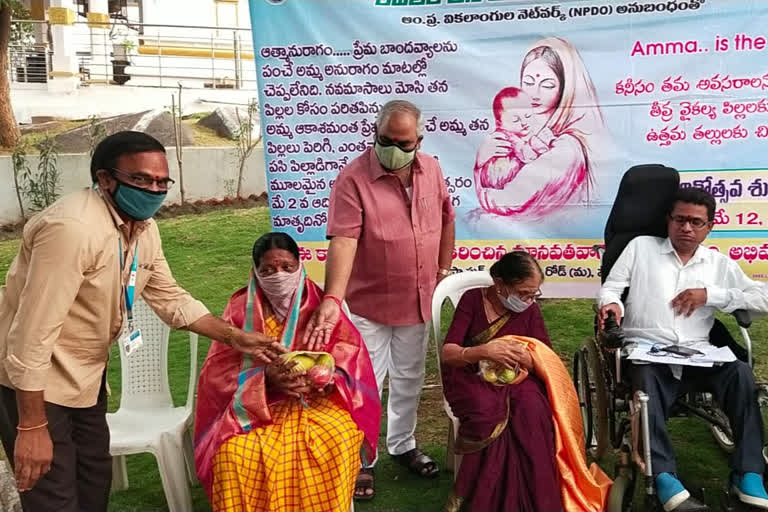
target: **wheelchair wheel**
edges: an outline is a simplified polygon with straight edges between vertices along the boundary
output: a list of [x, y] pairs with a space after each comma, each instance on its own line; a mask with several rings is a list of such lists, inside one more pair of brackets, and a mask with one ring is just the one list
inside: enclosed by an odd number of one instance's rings
[[608, 448], [610, 438], [609, 425], [609, 413], [608, 392], [603, 359], [600, 355], [598, 347], [594, 339], [590, 338], [586, 343], [587, 362], [589, 371], [592, 394], [592, 422], [594, 445], [591, 455], [597, 460], [602, 459]]
[[591, 453], [595, 445], [593, 434], [592, 399], [592, 395], [589, 371], [586, 352], [586, 348], [583, 348], [574, 354], [573, 367], [573, 374], [574, 386], [577, 392], [583, 427], [584, 436], [587, 453]]
[[[729, 453], [733, 452], [734, 447], [733, 435], [729, 427], [726, 431], [718, 426], [710, 423], [710, 430], [716, 442], [724, 452]], [[712, 414], [727, 425], [729, 425], [727, 416], [718, 408], [712, 411]]]
[[609, 493], [606, 505], [605, 512], [631, 512], [632, 508], [632, 500], [634, 491], [634, 487], [633, 483], [627, 475], [623, 474], [615, 479]]
[[582, 417], [587, 453], [596, 460], [601, 459], [605, 453], [609, 442], [608, 419], [608, 405], [607, 392], [601, 360], [594, 339], [589, 339], [581, 350], [575, 353], [573, 367], [573, 378], [579, 401]]

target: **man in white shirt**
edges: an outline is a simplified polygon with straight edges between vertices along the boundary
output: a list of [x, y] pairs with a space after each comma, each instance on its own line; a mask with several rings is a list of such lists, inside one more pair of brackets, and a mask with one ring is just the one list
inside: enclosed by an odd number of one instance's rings
[[[713, 228], [716, 202], [710, 193], [700, 188], [680, 188], [668, 219], [668, 238], [641, 236], [630, 241], [612, 268], [599, 294], [601, 328], [610, 311], [621, 321], [627, 341], [652, 346], [666, 353], [665, 347], [686, 346], [708, 341], [716, 310], [731, 312], [738, 309], [768, 312], [768, 291], [763, 284], [750, 280], [729, 257], [701, 245]], [[685, 512], [707, 510], [706, 506], [693, 498], [677, 478], [675, 456], [667, 433], [666, 424], [670, 409], [680, 391], [697, 390], [712, 392], [729, 419], [734, 435], [735, 447], [730, 463], [732, 470], [730, 480], [733, 493], [744, 503], [768, 510], [768, 496], [763, 485], [763, 424], [756, 396], [756, 386], [750, 366], [739, 360], [711, 367], [702, 367], [659, 364], [633, 364], [628, 368], [633, 388], [649, 394], [649, 423], [652, 463], [658, 497], [665, 511]], [[628, 287], [628, 295], [622, 304], [622, 292]]]

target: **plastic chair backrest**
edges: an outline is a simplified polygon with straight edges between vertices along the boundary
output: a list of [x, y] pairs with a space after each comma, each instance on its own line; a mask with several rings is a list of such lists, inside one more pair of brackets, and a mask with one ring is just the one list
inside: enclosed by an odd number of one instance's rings
[[450, 275], [445, 278], [439, 283], [434, 292], [431, 306], [433, 333], [435, 340], [439, 375], [441, 379], [440, 354], [442, 344], [441, 333], [441, 317], [442, 307], [445, 300], [449, 299], [455, 308], [458, 304], [459, 300], [466, 291], [477, 288], [490, 286], [493, 281], [488, 271], [465, 271], [460, 273]]
[[[168, 346], [171, 329], [157, 316], [143, 299], [139, 298], [134, 305], [134, 325], [141, 330], [143, 345], [130, 355], [126, 354], [124, 348], [120, 342], [121, 374], [121, 393], [120, 408], [136, 409], [145, 408], [166, 408], [173, 407], [168, 375]], [[191, 409], [194, 399], [194, 389], [197, 377], [197, 335], [191, 334], [190, 339], [190, 379], [186, 407]]]

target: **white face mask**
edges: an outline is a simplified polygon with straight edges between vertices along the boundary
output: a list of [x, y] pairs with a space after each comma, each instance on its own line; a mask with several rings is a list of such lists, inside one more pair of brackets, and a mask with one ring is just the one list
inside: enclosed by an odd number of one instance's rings
[[502, 304], [505, 308], [515, 313], [521, 313], [525, 311], [529, 307], [530, 307], [533, 302], [534, 301], [526, 302], [515, 295], [511, 294], [506, 297], [500, 294], [498, 294]]

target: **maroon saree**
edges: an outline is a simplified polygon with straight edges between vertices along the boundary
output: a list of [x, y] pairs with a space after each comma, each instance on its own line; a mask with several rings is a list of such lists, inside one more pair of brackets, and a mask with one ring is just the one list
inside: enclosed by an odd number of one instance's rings
[[[464, 510], [476, 512], [561, 512], [562, 506], [558, 473], [555, 461], [555, 435], [551, 409], [544, 384], [532, 373], [517, 385], [499, 387], [484, 381], [477, 375], [477, 364], [460, 368], [444, 366], [442, 370], [444, 392], [453, 412], [460, 421], [459, 437], [470, 445], [486, 440], [494, 434], [494, 429], [506, 421], [506, 425], [499, 435], [483, 448], [463, 455], [453, 493], [464, 502]], [[481, 288], [466, 292], [459, 303], [445, 342], [469, 347], [473, 338], [490, 328], [485, 312]], [[494, 338], [509, 335], [527, 336], [551, 345], [538, 305], [534, 304], [521, 314], [510, 313], [508, 319], [494, 334]]]

